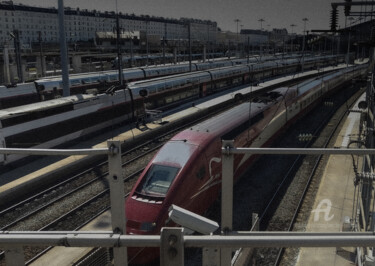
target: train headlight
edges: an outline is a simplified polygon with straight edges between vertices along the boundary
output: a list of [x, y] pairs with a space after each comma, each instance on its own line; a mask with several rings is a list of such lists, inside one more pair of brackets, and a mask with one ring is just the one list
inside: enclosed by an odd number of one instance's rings
[[154, 230], [156, 226], [156, 223], [154, 222], [143, 222], [142, 224], [141, 222], [140, 230], [148, 232], [150, 232]]

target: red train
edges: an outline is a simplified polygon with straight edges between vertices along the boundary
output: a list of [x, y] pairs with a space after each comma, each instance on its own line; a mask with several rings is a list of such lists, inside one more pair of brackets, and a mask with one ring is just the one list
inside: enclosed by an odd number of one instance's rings
[[[320, 79], [314, 79], [290, 88], [280, 88], [264, 94], [251, 102], [245, 103], [179, 133], [162, 147], [145, 169], [133, 189], [126, 202], [127, 234], [159, 234], [162, 227], [176, 225], [168, 218], [168, 208], [173, 204], [198, 214], [203, 214], [216, 199], [221, 189], [221, 152], [222, 140], [235, 140], [235, 147], [257, 147], [266, 146], [286, 126], [318, 102], [325, 95], [345, 82], [357, 76], [366, 72], [365, 67], [361, 66], [336, 72]], [[129, 257], [132, 262], [143, 263], [157, 258], [160, 252], [156, 248], [153, 253], [150, 249], [140, 250], [129, 249]], [[237, 179], [249, 166], [254, 158], [247, 155], [236, 155], [234, 162], [234, 175]]]

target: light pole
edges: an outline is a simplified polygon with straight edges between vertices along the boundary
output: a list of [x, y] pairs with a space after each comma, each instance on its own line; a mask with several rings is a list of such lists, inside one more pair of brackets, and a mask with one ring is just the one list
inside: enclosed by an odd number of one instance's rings
[[192, 52], [191, 35], [191, 21], [189, 21], [187, 27], [188, 25], [188, 41], [189, 57], [189, 72], [192, 72]]
[[238, 32], [239, 34], [238, 27], [238, 23], [242, 21], [238, 19], [235, 19], [234, 22], [236, 22], [236, 26], [237, 40], [238, 42]]
[[237, 19], [233, 20], [236, 22], [236, 26], [237, 36], [237, 47], [236, 45], [237, 49], [237, 53], [238, 53], [239, 39], [239, 33], [238, 28], [239, 22], [242, 20]]
[[146, 66], [148, 66], [149, 62], [149, 49], [148, 34], [148, 28], [149, 22], [147, 19], [146, 24]]
[[68, 58], [66, 41], [64, 23], [64, 7], [63, 0], [58, 0], [58, 6], [59, 28], [60, 47], [61, 57], [61, 66], [62, 74], [63, 96], [65, 97], [70, 95], [69, 72], [68, 67]]
[[124, 85], [123, 76], [122, 57], [120, 41], [120, 20], [119, 16], [117, 0], [116, 1], [116, 31], [117, 35], [116, 39], [118, 58], [118, 68], [119, 82], [120, 86]]
[[348, 18], [349, 22], [349, 26], [348, 41], [347, 53], [347, 57], [346, 62], [348, 67], [349, 62], [350, 46], [351, 30], [352, 21], [355, 19], [352, 17], [350, 17]]
[[302, 53], [304, 53], [305, 46], [305, 42], [306, 28], [306, 24], [308, 20], [307, 18], [303, 18], [302, 21], [303, 19], [304, 25], [303, 38]]
[[263, 29], [262, 24], [265, 20], [262, 18], [258, 20], [260, 23], [260, 29], [262, 32]]
[[270, 41], [271, 35], [270, 28], [270, 24], [267, 25], [267, 30], [268, 42], [267, 53], [270, 54]]
[[17, 69], [18, 78], [17, 83], [22, 83], [23, 81], [22, 64], [21, 59], [20, 44], [19, 35], [19, 31], [14, 29], [12, 33], [10, 33], [11, 38], [13, 38], [14, 42], [15, 53], [16, 57]]
[[[265, 23], [265, 19], [262, 18], [258, 20], [260, 23], [260, 30], [263, 31], [263, 27], [262, 25], [264, 21]], [[259, 45], [259, 56], [261, 56], [262, 52], [262, 43], [260, 40]]]
[[291, 33], [291, 53], [293, 53], [293, 28], [298, 25], [292, 24], [289, 26], [292, 28]]

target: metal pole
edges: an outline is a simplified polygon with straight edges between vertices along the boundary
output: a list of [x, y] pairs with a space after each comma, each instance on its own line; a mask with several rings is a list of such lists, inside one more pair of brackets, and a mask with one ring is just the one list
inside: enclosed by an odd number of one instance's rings
[[192, 55], [191, 34], [191, 23], [189, 20], [188, 25], [188, 35], [189, 41], [188, 39], [189, 53], [189, 70], [191, 73], [192, 69]]
[[134, 61], [133, 46], [133, 39], [131, 35], [130, 42], [130, 50], [131, 54], [130, 67], [133, 67]]
[[18, 78], [19, 78], [18, 82], [23, 82], [22, 64], [21, 59], [20, 45], [19, 36], [19, 32], [18, 30], [14, 30], [13, 32], [14, 36], [14, 44], [16, 57], [17, 67]]
[[210, 46], [209, 41], [210, 37], [209, 36], [209, 23], [207, 23], [207, 47], [206, 47], [208, 55], [207, 53], [207, 60], [209, 61]]
[[10, 84], [10, 70], [9, 57], [9, 53], [8, 44], [5, 44], [4, 51], [3, 49], [4, 65], [4, 83], [6, 84]]
[[237, 40], [236, 51], [237, 55], [239, 51], [239, 35], [238, 26], [239, 24], [238, 23], [242, 20], [237, 19], [233, 20], [236, 22], [236, 34]]
[[146, 21], [146, 64], [148, 67], [149, 61], [149, 50], [148, 35], [148, 27], [149, 21]]
[[[125, 198], [123, 184], [123, 172], [121, 158], [121, 143], [118, 141], [108, 141], [108, 148], [111, 152], [108, 157], [109, 167], [109, 175], [108, 175], [110, 190], [111, 214], [113, 232], [116, 234], [125, 235], [126, 233], [126, 227], [125, 204]], [[122, 265], [127, 266], [127, 247], [114, 247], [114, 257], [115, 265], [118, 266]]]
[[120, 26], [120, 21], [117, 4], [117, 0], [116, 1], [116, 31], [117, 35], [116, 40], [117, 47], [118, 61], [118, 70], [119, 82], [120, 86], [122, 86], [124, 85], [123, 76], [122, 57], [120, 39], [121, 41]]
[[304, 24], [303, 40], [302, 49], [303, 54], [304, 52], [305, 46], [305, 42], [306, 28], [306, 22], [309, 20], [306, 18], [301, 19], [303, 20]]
[[41, 68], [42, 72], [42, 76], [46, 76], [45, 75], [44, 65], [43, 60], [44, 62], [43, 57], [42, 42], [42, 40], [41, 31], [39, 31], [39, 42], [40, 54]]
[[248, 36], [247, 47], [247, 64], [249, 64], [249, 63], [250, 49], [249, 51], [250, 47], [250, 36]]
[[222, 152], [228, 154], [228, 153], [233, 154], [292, 154], [315, 155], [325, 154], [342, 155], [352, 155], [350, 154], [359, 155], [371, 155], [375, 154], [375, 149], [345, 149], [347, 148], [341, 149], [329, 148], [325, 149], [313, 148], [234, 148], [228, 147], [230, 148], [222, 148]]
[[291, 36], [291, 53], [293, 53], [294, 49], [293, 48], [294, 44], [292, 43], [294, 42], [293, 37], [293, 28], [297, 25], [294, 24], [292, 24], [290, 25], [292, 29]]
[[164, 23], [164, 29], [163, 44], [163, 63], [165, 66], [166, 62], [165, 53], [165, 49], [166, 41], [168, 36], [167, 35], [167, 23]]
[[[222, 155], [222, 215], [221, 213], [222, 218], [221, 225], [222, 234], [227, 234], [232, 231], [233, 207], [233, 168], [234, 158], [233, 154], [228, 154], [224, 152]], [[230, 265], [231, 259], [231, 249], [225, 248], [227, 249], [221, 249], [221, 265]], [[232, 140], [230, 141], [223, 141], [222, 145], [222, 149], [226, 150], [234, 147], [234, 141]]]
[[62, 78], [63, 92], [63, 96], [65, 97], [70, 96], [69, 72], [68, 67], [68, 57], [66, 41], [64, 23], [64, 7], [63, 0], [58, 0], [58, 4], [59, 26], [60, 43], [61, 61]]
[[101, 155], [108, 154], [108, 149], [106, 148], [90, 149], [33, 149], [11, 148], [0, 148], [0, 154], [14, 154], [35, 155], [53, 155], [60, 156], [81, 155]]
[[184, 239], [183, 228], [170, 228], [166, 227], [162, 228], [160, 236], [160, 265], [171, 266], [179, 266], [184, 265]]
[[348, 68], [349, 62], [350, 47], [350, 43], [351, 33], [350, 31], [352, 30], [349, 30], [348, 41], [347, 53], [346, 64]]
[[17, 246], [15, 247], [10, 248], [6, 250], [5, 251], [5, 265], [10, 266], [24, 266], [25, 264], [25, 262], [23, 248], [22, 246]]

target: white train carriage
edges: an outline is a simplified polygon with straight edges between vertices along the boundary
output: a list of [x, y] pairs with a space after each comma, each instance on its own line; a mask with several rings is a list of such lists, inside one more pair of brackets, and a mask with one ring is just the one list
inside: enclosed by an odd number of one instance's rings
[[[117, 91], [112, 95], [101, 94], [96, 96], [92, 95], [77, 95], [56, 99], [8, 109], [0, 110], [0, 143], [1, 147], [12, 148], [51, 148], [77, 139], [99, 131], [122, 122], [132, 121], [134, 113], [139, 114], [144, 112], [142, 101], [136, 99], [132, 105], [129, 90], [122, 91]], [[25, 157], [21, 155], [9, 155], [2, 158], [1, 164], [8, 164]]]
[[148, 109], [153, 109], [163, 107], [165, 108], [174, 103], [189, 100], [193, 98], [199, 97], [201, 90], [207, 89], [207, 84], [210, 84], [211, 76], [207, 71], [198, 72], [176, 75], [166, 78], [157, 78], [157, 79], [141, 81], [128, 84], [128, 88], [131, 90], [132, 94], [135, 98], [143, 97], [147, 97], [145, 100], [145, 107]]

